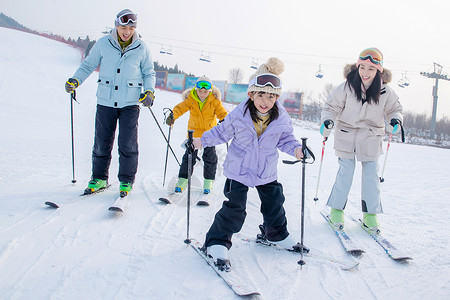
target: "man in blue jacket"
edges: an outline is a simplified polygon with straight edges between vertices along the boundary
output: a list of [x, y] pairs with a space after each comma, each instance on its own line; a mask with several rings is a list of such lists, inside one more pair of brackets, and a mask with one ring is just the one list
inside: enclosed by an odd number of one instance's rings
[[155, 73], [150, 52], [135, 30], [137, 23], [137, 16], [131, 10], [125, 9], [118, 13], [115, 22], [115, 27], [110, 34], [99, 39], [92, 48], [89, 54], [72, 77], [67, 80], [65, 88], [68, 93], [73, 93], [76, 88], [83, 83], [92, 72], [100, 65], [97, 94], [97, 106], [95, 128], [95, 138], [92, 156], [92, 177], [84, 194], [96, 192], [107, 187], [110, 163], [117, 122], [119, 122], [118, 149], [119, 153], [119, 167], [118, 178], [120, 182], [120, 188], [121, 196], [127, 195], [132, 188], [137, 170], [138, 160], [138, 133], [139, 101], [145, 106], [152, 106], [154, 98]]

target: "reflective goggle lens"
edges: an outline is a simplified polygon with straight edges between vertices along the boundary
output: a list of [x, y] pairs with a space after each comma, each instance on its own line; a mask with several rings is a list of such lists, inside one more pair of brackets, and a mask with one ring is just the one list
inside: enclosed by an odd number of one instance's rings
[[274, 88], [281, 88], [281, 79], [275, 75], [271, 74], [262, 74], [257, 76], [249, 83], [249, 87], [250, 86], [254, 85], [258, 87], [263, 87], [269, 85], [273, 87]]
[[374, 49], [367, 49], [362, 52], [361, 53], [359, 57], [361, 60], [365, 60], [370, 59], [371, 62], [375, 64], [383, 64], [383, 59], [381, 53]]
[[131, 22], [136, 23], [137, 21], [137, 16], [136, 14], [128, 13], [117, 18], [118, 23], [121, 25], [126, 25]]
[[212, 86], [210, 82], [206, 81], [200, 81], [196, 83], [196, 88], [201, 89], [202, 89], [202, 88], [207, 90], [211, 89]]

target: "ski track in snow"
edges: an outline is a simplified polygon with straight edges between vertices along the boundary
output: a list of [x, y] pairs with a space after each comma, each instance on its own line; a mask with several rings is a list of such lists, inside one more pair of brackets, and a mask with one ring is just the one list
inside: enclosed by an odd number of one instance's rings
[[[93, 74], [77, 91], [78, 104], [74, 104], [75, 166], [77, 184], [70, 184], [72, 178], [69, 98], [62, 85], [80, 64], [80, 52], [66, 45], [21, 32], [0, 28], [1, 38], [10, 41], [7, 46], [0, 48], [0, 63], [7, 72], [0, 72], [0, 128], [7, 128], [0, 133], [0, 183], [2, 188], [0, 222], [0, 299], [240, 299], [190, 247], [185, 244], [187, 215], [186, 197], [171, 205], [164, 205], [157, 199], [173, 189], [179, 168], [169, 151], [165, 188], [162, 187], [166, 144], [148, 109], [141, 109], [139, 128], [139, 167], [135, 183], [123, 214], [107, 211], [118, 195], [117, 165], [118, 155], [115, 145], [110, 169], [110, 190], [88, 197], [79, 197], [90, 178], [97, 74]], [[360, 189], [361, 167], [357, 164], [355, 178], [346, 209], [346, 231], [366, 250], [356, 270], [344, 271], [334, 264], [318, 261], [305, 255], [306, 266], [297, 265], [300, 255], [269, 249], [234, 238], [230, 252], [231, 262], [236, 271], [242, 272], [261, 294], [257, 299], [447, 299], [450, 292], [450, 240], [447, 230], [450, 207], [447, 203], [450, 192], [448, 181], [450, 152], [446, 149], [392, 143], [381, 187], [385, 214], [379, 216], [384, 235], [400, 249], [414, 258], [410, 263], [400, 264], [389, 258], [375, 241], [348, 217], [361, 218]], [[316, 124], [297, 121], [294, 129], [297, 137], [308, 137], [308, 144], [316, 155], [317, 162], [306, 167], [304, 244], [336, 259], [351, 260], [320, 213], [324, 208], [338, 168], [333, 149], [333, 134], [327, 142], [318, 194], [319, 202], [314, 202], [322, 143]], [[195, 164], [192, 185], [189, 237], [203, 242], [205, 235], [225, 197], [222, 192], [225, 180], [221, 166], [226, 154], [226, 145], [217, 146], [219, 164], [209, 207], [196, 206], [203, 181], [201, 160]], [[300, 241], [301, 165], [283, 165], [280, 160], [293, 158], [280, 153], [279, 180], [282, 184], [286, 198], [285, 205], [289, 232]], [[254, 237], [259, 232], [258, 225], [262, 223], [259, 198], [255, 189], [249, 189], [246, 221], [241, 231], [243, 236]], [[168, 129], [163, 123], [163, 107], [174, 107], [181, 100], [179, 94], [157, 90], [155, 104], [152, 109], [167, 136]], [[188, 113], [177, 120], [172, 131], [171, 144], [180, 162], [185, 151], [180, 145], [186, 137]], [[62, 206], [55, 210], [44, 205], [44, 201], [57, 201]], [[225, 103], [227, 110], [234, 107]]]

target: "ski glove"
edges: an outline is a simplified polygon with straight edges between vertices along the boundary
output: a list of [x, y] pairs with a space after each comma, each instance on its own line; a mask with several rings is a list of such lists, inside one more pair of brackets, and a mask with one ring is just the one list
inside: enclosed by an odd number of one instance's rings
[[390, 123], [386, 126], [386, 130], [390, 133], [394, 134], [398, 133], [399, 129], [401, 125], [401, 121], [395, 118], [391, 119]]
[[140, 94], [139, 102], [142, 103], [143, 106], [147, 107], [151, 107], [153, 104], [155, 97], [153, 92], [149, 90], [148, 90], [143, 93]]
[[322, 124], [320, 128], [320, 134], [325, 137], [328, 137], [330, 134], [334, 126], [334, 122], [332, 121], [333, 120], [327, 119]]
[[166, 119], [166, 124], [170, 126], [174, 124], [175, 120], [173, 114], [174, 113], [170, 113]]
[[77, 79], [73, 78], [69, 78], [66, 82], [65, 85], [65, 89], [67, 93], [73, 93], [75, 89], [79, 86], [79, 81]]
[[202, 149], [202, 145], [201, 138], [194, 138], [193, 141], [194, 148], [197, 150], [198, 149]]

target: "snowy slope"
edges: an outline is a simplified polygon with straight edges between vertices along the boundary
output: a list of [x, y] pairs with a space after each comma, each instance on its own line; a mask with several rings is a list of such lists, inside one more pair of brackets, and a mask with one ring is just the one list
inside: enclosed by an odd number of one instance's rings
[[[86, 199], [77, 199], [90, 177], [97, 74], [93, 74], [78, 90], [77, 98], [80, 104], [75, 104], [75, 159], [77, 184], [72, 185], [70, 118], [70, 99], [63, 86], [66, 79], [73, 74], [80, 62], [80, 52], [63, 44], [25, 33], [0, 28], [0, 38], [8, 42], [0, 48], [0, 201], [0, 299], [239, 299], [198, 255], [183, 243], [186, 236], [186, 203], [164, 206], [157, 201], [174, 183], [179, 167], [170, 156], [166, 186], [162, 186], [166, 145], [149, 111], [141, 109], [139, 140], [140, 146], [139, 169], [134, 189], [130, 195], [126, 213], [119, 215], [106, 211], [117, 193], [117, 150], [113, 149], [113, 158], [110, 170], [111, 190]], [[372, 239], [347, 218], [347, 230], [366, 250], [358, 270], [342, 271], [334, 265], [305, 258], [307, 263], [302, 269], [296, 264], [298, 256], [252, 245], [235, 238], [230, 254], [233, 263], [255, 282], [264, 299], [447, 299], [450, 292], [450, 236], [446, 227], [449, 214], [449, 150], [410, 145], [391, 144], [382, 187], [384, 213], [380, 219], [385, 235], [399, 247], [415, 259], [409, 264], [399, 264], [391, 260]], [[298, 122], [294, 130], [298, 138], [305, 137], [318, 158], [316, 163], [306, 167], [306, 183], [305, 244], [337, 258], [350, 260], [319, 212], [324, 208], [338, 166], [332, 147], [332, 136], [326, 145], [318, 202], [314, 203], [322, 141], [314, 124]], [[300, 165], [289, 166], [279, 163], [279, 180], [284, 186], [290, 233], [300, 240]], [[210, 207], [190, 207], [190, 237], [202, 241], [224, 197], [221, 191], [225, 180], [220, 166], [214, 189], [214, 199]], [[241, 234], [248, 236], [256, 236], [258, 223], [262, 222], [256, 190], [249, 190], [248, 215]], [[180, 95], [157, 90], [154, 112], [161, 124], [163, 119], [162, 108], [175, 106], [180, 100]], [[187, 115], [176, 121], [171, 140], [172, 145], [180, 161], [184, 150], [180, 146], [186, 135]], [[360, 218], [360, 168], [359, 164], [346, 213]], [[44, 206], [46, 200], [66, 202], [58, 211]], [[195, 169], [194, 186], [201, 186], [202, 168], [199, 162]], [[227, 149], [223, 145], [216, 150], [222, 163]], [[282, 153], [282, 159], [292, 159]], [[167, 135], [167, 126], [162, 126]]]

